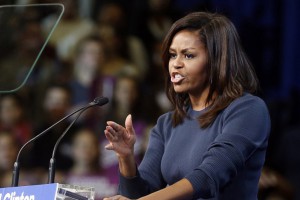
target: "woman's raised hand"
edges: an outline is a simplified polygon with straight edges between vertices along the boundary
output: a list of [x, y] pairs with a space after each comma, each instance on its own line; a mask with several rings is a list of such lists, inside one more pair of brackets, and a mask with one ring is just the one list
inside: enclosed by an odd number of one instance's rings
[[129, 115], [126, 118], [125, 123], [125, 127], [122, 126], [112, 121], [108, 121], [107, 124], [106, 128], [104, 131], [105, 135], [109, 142], [105, 147], [107, 150], [111, 150], [115, 151], [118, 156], [121, 157], [126, 157], [130, 156], [134, 154], [134, 145], [136, 141], [136, 136], [135, 131], [133, 127], [132, 121], [132, 117], [133, 116]]

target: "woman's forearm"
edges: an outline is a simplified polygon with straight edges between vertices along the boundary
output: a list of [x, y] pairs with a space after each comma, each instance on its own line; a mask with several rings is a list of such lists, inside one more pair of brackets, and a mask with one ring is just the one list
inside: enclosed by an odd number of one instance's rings
[[192, 199], [193, 195], [193, 187], [190, 182], [186, 179], [182, 179], [174, 184], [158, 191], [150, 194], [141, 198], [138, 199], [141, 200], [158, 200], [156, 199], [163, 200], [181, 200]]
[[119, 167], [120, 173], [123, 175], [121, 176], [128, 177], [132, 177], [136, 176], [136, 164], [135, 160], [134, 155], [129, 155], [131, 156], [124, 157], [120, 157], [118, 158], [119, 162]]

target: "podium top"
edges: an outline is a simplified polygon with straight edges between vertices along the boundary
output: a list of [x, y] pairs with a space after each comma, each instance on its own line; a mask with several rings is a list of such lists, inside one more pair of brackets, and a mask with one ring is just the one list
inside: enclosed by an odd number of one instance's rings
[[71, 185], [54, 183], [52, 184], [35, 185], [29, 186], [12, 187], [4, 188], [0, 188], [0, 200], [16, 199], [33, 200], [94, 200], [95, 193], [94, 188], [90, 187], [86, 187]]
[[57, 195], [56, 199], [69, 200], [94, 200], [95, 196], [95, 192], [94, 188], [90, 187], [86, 187], [73, 185], [63, 184], [59, 184], [58, 187]]

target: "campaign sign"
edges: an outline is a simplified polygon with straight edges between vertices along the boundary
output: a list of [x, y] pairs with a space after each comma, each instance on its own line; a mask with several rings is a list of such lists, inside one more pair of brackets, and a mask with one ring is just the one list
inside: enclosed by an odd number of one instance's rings
[[56, 194], [58, 186], [57, 182], [52, 184], [34, 185], [28, 186], [12, 187], [4, 188], [0, 188], [0, 200], [55, 200], [56, 198]]

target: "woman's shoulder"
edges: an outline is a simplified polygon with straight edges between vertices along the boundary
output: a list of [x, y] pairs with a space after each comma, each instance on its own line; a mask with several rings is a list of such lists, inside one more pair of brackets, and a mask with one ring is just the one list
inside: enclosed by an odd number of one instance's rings
[[175, 111], [169, 111], [159, 116], [157, 120], [157, 124], [165, 123], [173, 121], [172, 120], [172, 116], [174, 112]]
[[168, 129], [172, 128], [172, 116], [174, 112], [175, 111], [170, 111], [168, 112], [167, 112], [159, 116], [157, 120], [153, 130], [154, 130], [158, 132], [164, 132]]
[[248, 93], [244, 93], [241, 97], [235, 99], [230, 105], [234, 106], [235, 105], [241, 104], [250, 105], [248, 106], [253, 105], [259, 105], [265, 107], [266, 107], [266, 103], [265, 102], [261, 97]]
[[268, 108], [265, 102], [261, 97], [248, 93], [244, 93], [241, 97], [237, 98], [231, 102], [231, 104], [225, 109], [225, 113], [231, 112], [235, 110], [241, 110], [246, 111], [244, 112], [250, 111], [268, 114]]

